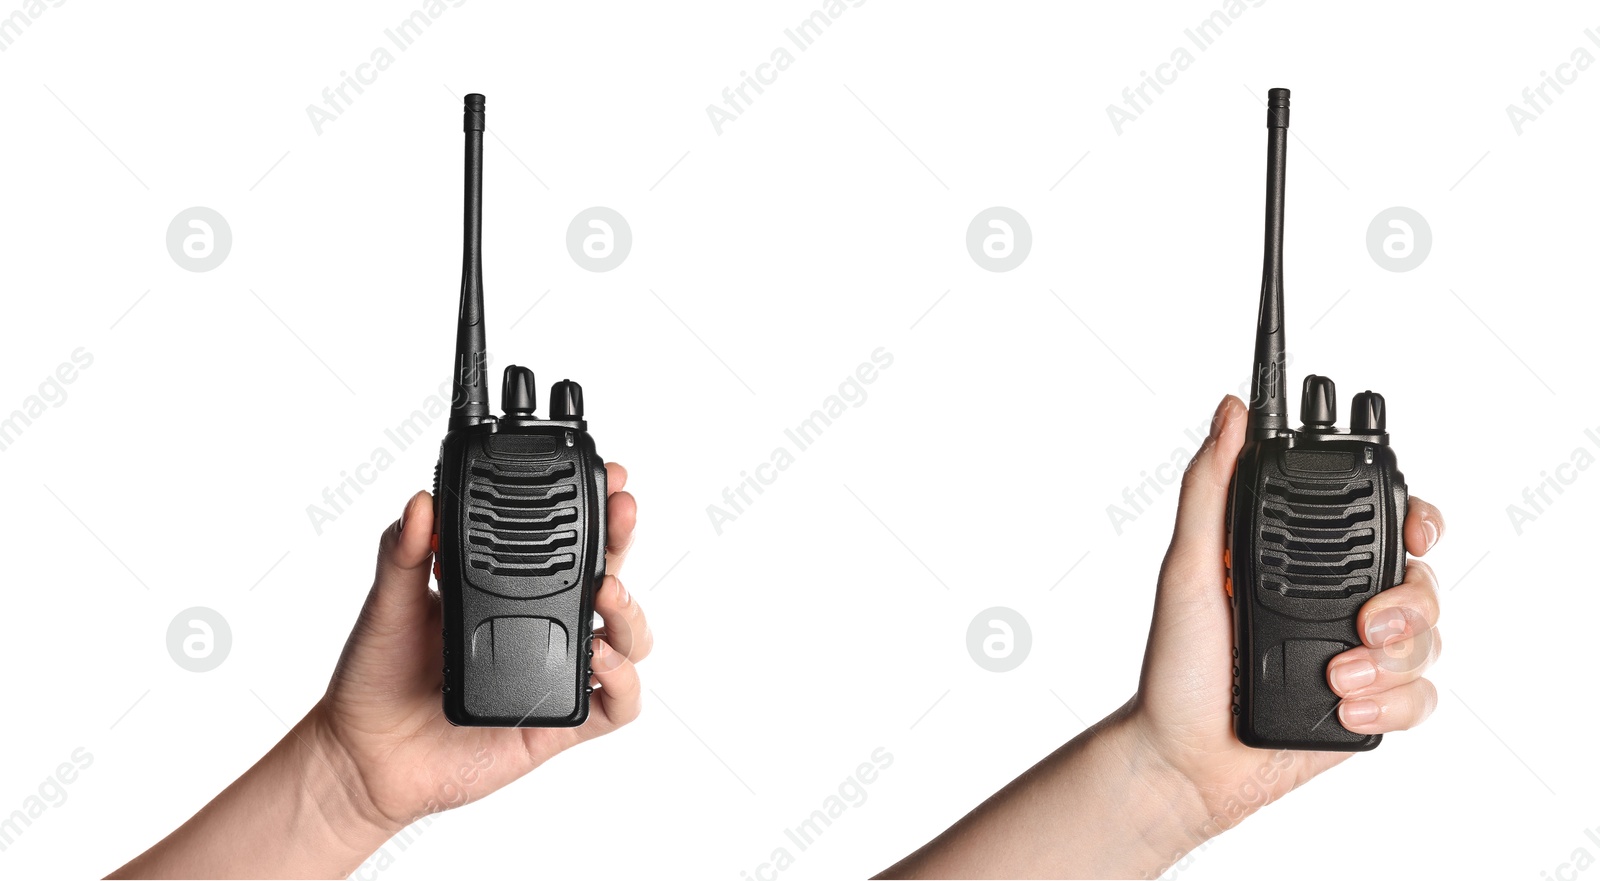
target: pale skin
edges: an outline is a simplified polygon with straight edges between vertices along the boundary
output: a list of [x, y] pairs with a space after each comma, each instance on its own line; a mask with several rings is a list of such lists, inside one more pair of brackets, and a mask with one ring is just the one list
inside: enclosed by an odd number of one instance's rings
[[439, 596], [430, 589], [433, 510], [430, 494], [420, 491], [407, 502], [402, 517], [381, 535], [375, 580], [323, 697], [272, 750], [180, 828], [109, 876], [115, 878], [345, 877], [405, 826], [426, 815], [480, 798], [518, 779], [562, 751], [626, 725], [640, 712], [640, 681], [634, 665], [649, 654], [653, 640], [643, 612], [617, 578], [633, 537], [638, 506], [626, 486], [626, 470], [608, 463], [608, 542], [605, 578], [596, 595], [596, 610], [604, 621], [593, 642], [591, 711], [588, 720], [577, 728], [515, 729], [456, 728], [441, 714], [442, 623]]
[[[439, 698], [439, 598], [428, 590], [432, 507], [427, 493], [418, 493], [381, 541], [377, 577], [326, 694], [272, 751], [178, 830], [119, 870], [112, 877], [321, 877], [346, 875], [404, 826], [421, 816], [481, 797], [522, 776], [562, 750], [625, 725], [639, 712], [639, 681], [633, 665], [650, 651], [651, 637], [643, 614], [613, 574], [607, 576], [595, 603], [606, 624], [595, 640], [595, 700], [588, 723], [576, 729], [457, 729], [443, 719]], [[1230, 395], [1218, 406], [1210, 435], [1185, 473], [1174, 536], [1159, 577], [1154, 614], [1138, 691], [1125, 705], [1050, 755], [881, 877], [1155, 877], [1196, 846], [1353, 754], [1259, 750], [1243, 747], [1231, 731], [1231, 615], [1223, 589], [1224, 516], [1228, 483], [1244, 437], [1245, 407]], [[1430, 567], [1412, 558], [1404, 582], [1365, 603], [1357, 621], [1365, 644], [1335, 657], [1327, 669], [1341, 724], [1357, 733], [1387, 733], [1412, 727], [1429, 716], [1437, 700], [1434, 686], [1421, 675], [1439, 654], [1437, 585]], [[620, 466], [610, 465], [608, 573], [619, 571], [633, 532], [636, 508]], [[1444, 519], [1433, 505], [1412, 496], [1403, 533], [1409, 554], [1423, 556], [1443, 535]]]
[[[1232, 731], [1231, 612], [1224, 589], [1225, 510], [1228, 484], [1245, 436], [1246, 407], [1230, 395], [1217, 408], [1210, 434], [1184, 475], [1174, 535], [1159, 576], [1152, 625], [1137, 693], [1123, 706], [1038, 763], [933, 840], [880, 875], [885, 878], [1153, 878], [1194, 848], [1324, 771], [1352, 757], [1353, 753], [1258, 750], [1241, 745]], [[1339, 698], [1339, 723], [1359, 734], [1388, 733], [1413, 727], [1428, 717], [1438, 701], [1434, 685], [1421, 675], [1439, 654], [1437, 581], [1427, 564], [1411, 558], [1403, 582], [1366, 602], [1357, 622], [1365, 644], [1336, 656], [1328, 666], [1328, 683]], [[1412, 496], [1403, 530], [1407, 553], [1419, 557], [1433, 547], [1445, 529], [1439, 509]]]

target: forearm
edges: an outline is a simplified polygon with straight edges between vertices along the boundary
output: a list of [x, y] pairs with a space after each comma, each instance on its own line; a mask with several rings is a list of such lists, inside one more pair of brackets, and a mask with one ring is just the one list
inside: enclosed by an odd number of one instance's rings
[[1038, 763], [928, 844], [884, 873], [884, 878], [1035, 877], [1154, 878], [1209, 834], [1203, 805], [1193, 786], [1149, 749], [1123, 710], [1118, 710]]
[[391, 823], [368, 809], [359, 795], [361, 783], [342, 750], [328, 737], [315, 708], [258, 762], [176, 831], [111, 875], [116, 878], [344, 877], [394, 833]]

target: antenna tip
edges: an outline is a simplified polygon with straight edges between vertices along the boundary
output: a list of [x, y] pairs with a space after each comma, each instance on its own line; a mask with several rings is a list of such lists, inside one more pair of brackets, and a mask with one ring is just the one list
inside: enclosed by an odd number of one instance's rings
[[1285, 88], [1274, 88], [1269, 90], [1267, 102], [1268, 108], [1268, 117], [1267, 124], [1269, 128], [1289, 128], [1290, 90]]
[[464, 96], [463, 124], [465, 132], [481, 132], [486, 129], [485, 120], [485, 96], [476, 92]]

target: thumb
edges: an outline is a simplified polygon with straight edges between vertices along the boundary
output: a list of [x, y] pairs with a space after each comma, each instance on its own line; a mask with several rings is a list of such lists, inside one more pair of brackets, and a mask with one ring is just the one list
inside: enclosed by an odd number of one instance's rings
[[412, 627], [427, 610], [430, 599], [428, 584], [432, 556], [433, 508], [431, 495], [423, 490], [409, 499], [399, 520], [383, 532], [380, 542], [374, 585], [368, 600], [368, 624], [382, 631], [400, 630]]
[[1244, 442], [1246, 408], [1237, 397], [1228, 394], [1220, 402], [1213, 417], [1209, 434], [1187, 468], [1182, 483], [1173, 538], [1163, 569], [1163, 582], [1193, 585], [1199, 590], [1219, 592], [1222, 569], [1222, 559], [1225, 546], [1227, 495], [1237, 459]]

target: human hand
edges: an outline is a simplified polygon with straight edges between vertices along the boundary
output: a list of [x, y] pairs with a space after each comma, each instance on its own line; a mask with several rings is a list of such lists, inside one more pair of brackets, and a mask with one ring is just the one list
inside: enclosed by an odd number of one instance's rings
[[359, 813], [390, 835], [422, 816], [478, 799], [519, 778], [566, 748], [610, 732], [635, 719], [640, 711], [640, 682], [634, 665], [650, 652], [653, 640], [642, 610], [617, 577], [633, 537], [637, 508], [633, 496], [623, 490], [628, 474], [619, 464], [607, 464], [608, 505], [606, 572], [594, 605], [604, 622], [593, 639], [593, 701], [588, 721], [575, 728], [472, 728], [452, 726], [443, 715], [441, 701], [442, 614], [439, 596], [429, 588], [433, 507], [430, 494], [420, 491], [408, 501], [400, 520], [382, 534], [375, 581], [333, 675], [327, 692], [308, 717], [316, 736], [350, 771], [350, 795]]
[[[1161, 570], [1153, 619], [1138, 693], [1126, 709], [1126, 721], [1152, 753], [1189, 792], [1177, 795], [1202, 812], [1203, 838], [1231, 827], [1248, 814], [1351, 756], [1349, 752], [1272, 751], [1247, 748], [1235, 737], [1231, 712], [1231, 611], [1224, 590], [1223, 552], [1228, 487], [1244, 439], [1246, 410], [1242, 402], [1228, 395], [1217, 408], [1210, 435], [1185, 472], [1173, 539]], [[1423, 722], [1438, 700], [1434, 685], [1421, 675], [1439, 654], [1437, 582], [1428, 564], [1408, 559], [1403, 583], [1375, 595], [1362, 606], [1357, 623], [1365, 644], [1336, 656], [1328, 666], [1328, 683], [1339, 697], [1338, 721], [1356, 734], [1378, 734], [1406, 729]], [[1407, 552], [1419, 556], [1431, 549], [1443, 532], [1444, 522], [1437, 508], [1413, 496], [1409, 501], [1403, 532]]]
[[[880, 875], [887, 878], [1016, 877], [1155, 877], [1208, 839], [1353, 753], [1252, 749], [1236, 739], [1232, 714], [1232, 611], [1224, 589], [1227, 495], [1245, 434], [1246, 409], [1230, 395], [1218, 406], [1209, 436], [1185, 471], [1173, 539], [1162, 567], [1139, 687], [1133, 699], [1028, 769], [949, 828]], [[1370, 598], [1358, 612], [1364, 644], [1331, 659], [1329, 684], [1340, 697], [1339, 720], [1353, 732], [1377, 734], [1408, 728], [1423, 721], [1436, 704], [1435, 687], [1420, 675], [1439, 653], [1437, 584], [1429, 566], [1411, 559], [1403, 582]], [[1443, 531], [1443, 519], [1435, 507], [1412, 496], [1403, 528], [1405, 548], [1417, 556], [1429, 551]]]

